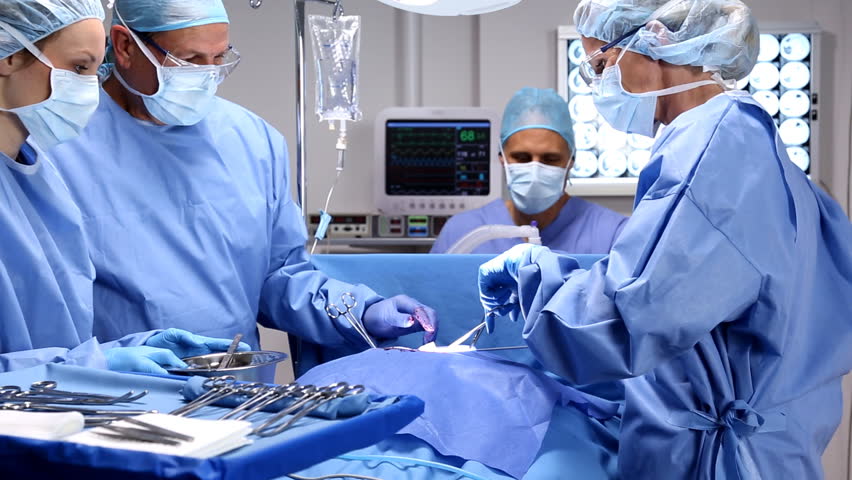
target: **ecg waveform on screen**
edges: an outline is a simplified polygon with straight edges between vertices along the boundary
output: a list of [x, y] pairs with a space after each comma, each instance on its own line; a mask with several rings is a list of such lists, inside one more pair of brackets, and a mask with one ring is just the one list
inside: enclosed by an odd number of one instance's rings
[[388, 129], [386, 137], [386, 188], [388, 193], [394, 195], [487, 195], [490, 187], [490, 129], [486, 127], [460, 126], [432, 126], [427, 123], [421, 126], [406, 126]]

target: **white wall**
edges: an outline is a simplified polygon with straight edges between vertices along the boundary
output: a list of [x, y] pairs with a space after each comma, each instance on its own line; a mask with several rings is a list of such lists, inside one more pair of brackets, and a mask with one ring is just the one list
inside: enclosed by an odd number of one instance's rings
[[[525, 85], [556, 88], [555, 39], [557, 25], [570, 24], [576, 0], [528, 0], [515, 8], [477, 18], [423, 18], [422, 80], [424, 104], [485, 106], [499, 110], [515, 90]], [[818, 23], [824, 30], [821, 96], [821, 172], [819, 180], [850, 212], [850, 115], [852, 111], [852, 0], [749, 0], [759, 22]], [[266, 0], [260, 10], [249, 9], [248, 0], [228, 0], [234, 45], [243, 53], [243, 64], [222, 87], [221, 94], [257, 112], [293, 139], [295, 133], [292, 4], [291, 0]], [[345, 0], [346, 12], [363, 16], [361, 68], [361, 105], [365, 119], [351, 128], [350, 151], [342, 184], [337, 188], [332, 212], [372, 212], [372, 120], [380, 109], [403, 103], [401, 37], [403, 14], [373, 0]], [[318, 210], [330, 184], [335, 160], [332, 135], [309, 114], [309, 209]], [[849, 447], [848, 415], [827, 453], [827, 479], [848, 479], [846, 463]], [[622, 211], [630, 211], [630, 199], [604, 199], [600, 202]], [[325, 7], [310, 4], [308, 11], [327, 14]], [[309, 67], [308, 84], [313, 84], [313, 67]], [[313, 108], [313, 92], [309, 92], [309, 107]]]
[[[556, 26], [570, 23], [576, 0], [527, 0], [517, 7], [476, 18], [423, 17], [422, 81], [424, 105], [464, 105], [483, 106], [500, 110], [514, 91], [524, 85], [556, 88], [555, 44]], [[852, 3], [848, 0], [753, 0], [749, 2], [760, 22], [817, 23], [824, 29], [821, 98], [821, 171], [819, 180], [849, 212], [850, 194], [850, 113], [852, 109], [852, 66], [848, 60], [852, 21]], [[247, 0], [227, 0], [233, 22], [233, 42], [243, 54], [243, 64], [222, 87], [222, 94], [257, 112], [293, 139], [295, 134], [292, 5], [290, 0], [267, 0], [259, 11], [249, 8]], [[361, 98], [364, 120], [352, 127], [347, 166], [334, 203], [354, 212], [372, 212], [372, 120], [380, 109], [404, 103], [401, 73], [403, 62], [401, 46], [402, 13], [373, 0], [346, 0], [347, 12], [363, 15]], [[313, 90], [308, 93], [309, 208], [314, 211], [321, 205], [330, 183], [334, 164], [333, 135], [313, 116]], [[627, 212], [631, 202], [626, 199], [604, 199], [600, 202]], [[310, 3], [307, 11], [326, 14], [326, 7]], [[308, 65], [308, 89], [313, 85], [313, 67]]]

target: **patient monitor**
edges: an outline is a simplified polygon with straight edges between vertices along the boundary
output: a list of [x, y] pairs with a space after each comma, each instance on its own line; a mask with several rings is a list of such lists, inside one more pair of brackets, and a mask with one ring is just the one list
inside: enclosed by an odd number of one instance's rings
[[375, 171], [376, 185], [374, 197], [376, 209], [383, 215], [450, 215], [482, 206], [501, 195], [501, 177], [497, 157], [499, 150], [499, 115], [491, 109], [466, 108], [391, 108], [378, 113], [375, 125]]

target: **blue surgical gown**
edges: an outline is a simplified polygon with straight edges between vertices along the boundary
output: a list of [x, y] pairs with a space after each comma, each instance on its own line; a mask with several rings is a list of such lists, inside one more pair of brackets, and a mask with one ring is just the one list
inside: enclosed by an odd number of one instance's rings
[[525, 318], [524, 335], [531, 349], [547, 368], [578, 384], [628, 378], [619, 447], [619, 469], [623, 478], [813, 479], [822, 477], [820, 457], [838, 425], [842, 412], [841, 378], [852, 366], [852, 225], [837, 203], [815, 186], [788, 158], [771, 117], [748, 95], [728, 92], [682, 114], [667, 127], [654, 147], [651, 161], [640, 176], [634, 211], [609, 256], [584, 271], [570, 258], [552, 252], [530, 255], [520, 266], [519, 299]]
[[[541, 230], [542, 244], [552, 249], [579, 254], [604, 254], [609, 252], [627, 220], [624, 216], [606, 208], [577, 197], [571, 197], [563, 207], [554, 222]], [[496, 199], [483, 207], [458, 214], [450, 218], [441, 231], [432, 248], [430, 253], [446, 253], [456, 242], [476, 228], [486, 225], [515, 225], [503, 199]], [[490, 240], [475, 248], [472, 253], [501, 253], [522, 242], [520, 238]]]
[[289, 191], [289, 162], [284, 137], [263, 120], [240, 106], [216, 97], [212, 112], [195, 126], [160, 126], [134, 119], [102, 90], [99, 107], [81, 137], [56, 147], [50, 154], [81, 210], [97, 275], [94, 287], [95, 332], [99, 339], [116, 339], [130, 332], [175, 327], [210, 336], [229, 338], [240, 332], [252, 347], [258, 347], [257, 322], [293, 333], [318, 344], [367, 346], [342, 317], [332, 322], [324, 309], [328, 303], [338, 303], [343, 292], [353, 292], [359, 305], [352, 312], [359, 317], [365, 308], [380, 299], [371, 289], [334, 281], [313, 268], [305, 251], [306, 227]]
[[92, 335], [92, 286], [94, 271], [88, 253], [80, 215], [58, 174], [39, 149], [24, 143], [19, 158], [25, 163], [19, 163], [0, 152], [0, 228], [3, 240], [0, 250], [0, 371], [8, 371], [51, 362], [106, 368], [103, 350], [114, 346], [143, 344], [150, 334], [132, 335], [110, 344], [101, 344]]

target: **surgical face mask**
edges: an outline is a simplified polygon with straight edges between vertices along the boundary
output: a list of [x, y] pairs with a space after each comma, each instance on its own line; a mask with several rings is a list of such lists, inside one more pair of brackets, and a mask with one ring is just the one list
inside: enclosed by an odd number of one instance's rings
[[658, 125], [655, 119], [658, 98], [686, 91], [706, 85], [721, 84], [720, 79], [698, 81], [661, 90], [642, 93], [633, 93], [625, 91], [622, 81], [622, 74], [619, 63], [631, 45], [638, 37], [634, 35], [633, 40], [623, 48], [615, 64], [604, 69], [600, 79], [593, 83], [593, 100], [598, 111], [609, 124], [617, 130], [628, 133], [643, 135], [649, 137], [654, 137]]
[[185, 126], [195, 125], [205, 118], [210, 111], [219, 85], [236, 67], [240, 59], [239, 55], [233, 48], [227, 52], [221, 65], [197, 65], [182, 61], [165, 52], [166, 61], [176, 62], [176, 66], [162, 66], [153, 54], [137, 35], [126, 24], [116, 8], [115, 13], [123, 25], [127, 28], [138, 47], [156, 69], [158, 84], [158, 91], [151, 95], [143, 94], [129, 85], [115, 67], [113, 73], [119, 82], [130, 92], [141, 97], [149, 113], [158, 120], [166, 125]]
[[541, 213], [557, 202], [564, 192], [565, 180], [569, 169], [532, 162], [512, 164], [504, 162], [507, 183], [513, 203], [522, 212], [530, 215]]
[[4, 30], [21, 44], [40, 61], [50, 68], [51, 94], [47, 99], [36, 104], [10, 109], [0, 108], [0, 110], [15, 114], [27, 129], [32, 140], [43, 150], [48, 150], [61, 143], [77, 137], [86, 125], [99, 104], [99, 83], [96, 75], [82, 75], [69, 71], [55, 68], [50, 60], [33, 44], [17, 30], [4, 22], [0, 22], [0, 29]]

